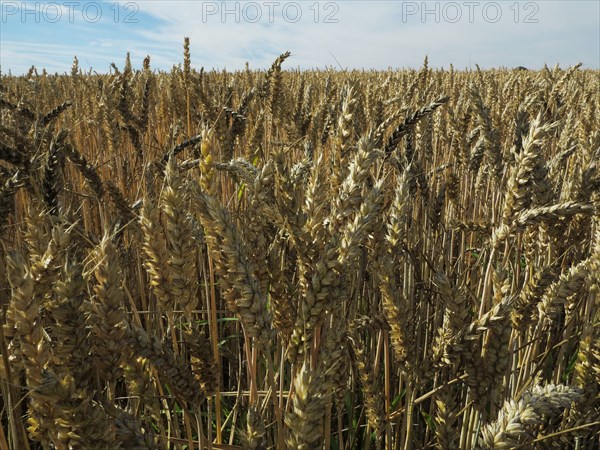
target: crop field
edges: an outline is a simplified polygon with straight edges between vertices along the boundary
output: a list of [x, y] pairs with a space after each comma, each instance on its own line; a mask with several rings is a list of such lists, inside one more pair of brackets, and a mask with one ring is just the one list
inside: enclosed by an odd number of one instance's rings
[[421, 68], [383, 71], [292, 70], [284, 52], [267, 71], [206, 71], [193, 68], [187, 39], [181, 63], [169, 72], [154, 71], [149, 57], [136, 69], [128, 58], [103, 74], [81, 71], [75, 58], [70, 74], [54, 75], [33, 67], [26, 76], [0, 75], [0, 422], [0, 449], [523, 449], [597, 449], [600, 444], [600, 114], [600, 72], [576, 66], [570, 68], [467, 70]]

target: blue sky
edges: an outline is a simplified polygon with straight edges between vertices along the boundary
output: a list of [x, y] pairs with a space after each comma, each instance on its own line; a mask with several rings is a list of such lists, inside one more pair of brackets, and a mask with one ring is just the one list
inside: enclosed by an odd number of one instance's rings
[[426, 54], [432, 67], [448, 67], [450, 63], [460, 69], [478, 64], [483, 68], [525, 66], [532, 68], [558, 64], [565, 67], [581, 62], [588, 68], [600, 68], [600, 1], [406, 1], [402, 0], [380, 1], [351, 0], [315, 1], [258, 0], [254, 1], [184, 1], [164, 0], [110, 1], [65, 0], [43, 1], [0, 0], [0, 65], [2, 72], [25, 73], [31, 65], [53, 72], [69, 72], [74, 54], [78, 57], [81, 69], [107, 72], [112, 61], [122, 67], [126, 52], [130, 51], [134, 67], [140, 67], [145, 56], [150, 54], [152, 68], [167, 70], [182, 61], [182, 45], [185, 35], [191, 38], [192, 66], [231, 70], [242, 69], [247, 60], [252, 68], [267, 68], [280, 53], [289, 50], [293, 56], [285, 62], [287, 68], [344, 68], [385, 69], [389, 67], [420, 67]]

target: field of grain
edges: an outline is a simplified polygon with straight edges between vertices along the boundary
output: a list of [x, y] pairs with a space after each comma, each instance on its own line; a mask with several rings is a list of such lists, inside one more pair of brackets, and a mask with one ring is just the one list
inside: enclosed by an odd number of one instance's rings
[[285, 71], [287, 53], [281, 55], [268, 71], [211, 72], [192, 69], [188, 41], [184, 44], [183, 64], [166, 73], [153, 71], [148, 57], [141, 68], [111, 66], [109, 74], [84, 73], [75, 60], [70, 75], [51, 75], [34, 68], [25, 76], [0, 77], [0, 311], [1, 449], [448, 449], [591, 449], [600, 446], [600, 267], [599, 72], [578, 67], [539, 70], [432, 70], [426, 60], [420, 70], [376, 71]]

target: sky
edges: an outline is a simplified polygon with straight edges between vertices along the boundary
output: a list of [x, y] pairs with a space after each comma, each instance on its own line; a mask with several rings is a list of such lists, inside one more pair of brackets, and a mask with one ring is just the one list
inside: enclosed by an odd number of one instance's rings
[[128, 51], [134, 68], [141, 68], [144, 57], [150, 55], [152, 69], [168, 70], [183, 61], [183, 41], [186, 36], [190, 38], [192, 66], [198, 69], [241, 70], [247, 62], [252, 69], [267, 69], [278, 55], [289, 50], [292, 55], [283, 66], [289, 69], [376, 69], [420, 67], [427, 54], [430, 67], [475, 68], [476, 63], [482, 68], [523, 66], [537, 70], [545, 65], [567, 67], [582, 61], [584, 68], [600, 69], [600, 2], [595, 0], [573, 1], [540, 0], [536, 1], [434, 1], [374, 0], [298, 1], [275, 0], [239, 1], [163, 0], [109, 1], [65, 0], [43, 1], [0, 0], [0, 69], [3, 73], [24, 74], [33, 65], [52, 73], [70, 72], [73, 57], [77, 56], [81, 69], [104, 73], [109, 71], [111, 62], [122, 68]]

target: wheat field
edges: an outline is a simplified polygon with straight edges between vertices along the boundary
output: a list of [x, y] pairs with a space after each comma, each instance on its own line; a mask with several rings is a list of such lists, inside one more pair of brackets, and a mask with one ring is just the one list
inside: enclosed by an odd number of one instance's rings
[[2, 310], [0, 378], [2, 449], [547, 449], [591, 449], [600, 446], [600, 218], [600, 179], [599, 72], [578, 67], [537, 70], [433, 70], [426, 59], [420, 70], [358, 71], [286, 71], [286, 52], [266, 71], [209, 72], [193, 69], [187, 38], [182, 63], [168, 72], [153, 71], [149, 57], [138, 70], [127, 60], [104, 74], [82, 72], [75, 58], [70, 75], [52, 75], [32, 67], [26, 76], [0, 76], [0, 303]]

